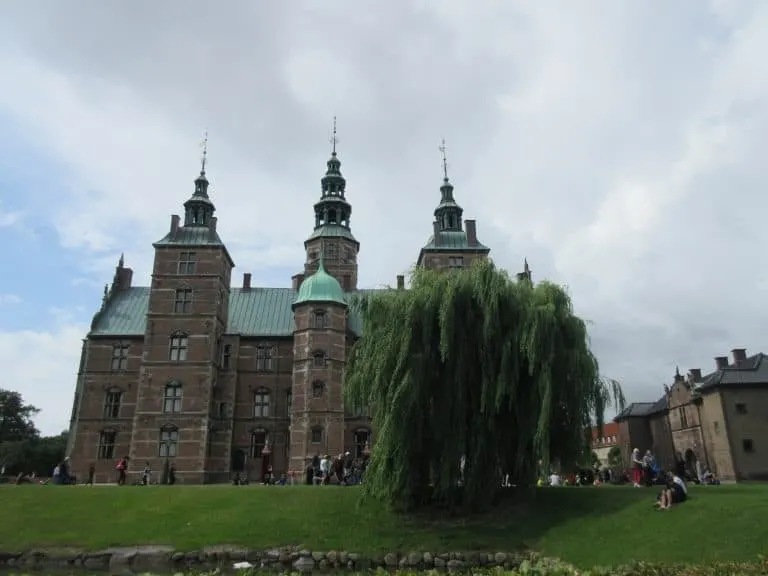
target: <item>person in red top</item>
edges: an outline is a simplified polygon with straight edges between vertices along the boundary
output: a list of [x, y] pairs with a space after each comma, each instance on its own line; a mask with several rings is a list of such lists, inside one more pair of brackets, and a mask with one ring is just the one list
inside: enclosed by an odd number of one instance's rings
[[118, 462], [116, 466], [116, 470], [118, 471], [118, 477], [117, 484], [121, 486], [125, 485], [126, 479], [126, 472], [129, 458], [127, 456], [123, 456]]
[[643, 461], [640, 455], [640, 452], [638, 448], [635, 448], [632, 453], [631, 459], [632, 461], [632, 465], [633, 487], [640, 487], [642, 482], [643, 474]]

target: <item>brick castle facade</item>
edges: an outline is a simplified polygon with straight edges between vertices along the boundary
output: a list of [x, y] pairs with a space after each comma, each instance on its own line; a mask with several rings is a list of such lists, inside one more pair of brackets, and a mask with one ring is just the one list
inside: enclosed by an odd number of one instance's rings
[[[358, 255], [361, 248], [350, 227], [352, 208], [346, 198], [346, 184], [334, 146], [322, 183], [322, 195], [314, 207], [314, 227], [304, 244], [306, 256], [302, 271], [293, 276], [290, 288], [262, 288], [251, 285], [251, 275], [245, 272], [241, 288], [232, 286], [233, 259], [219, 233], [204, 163], [191, 197], [184, 203], [184, 218], [173, 215], [167, 235], [154, 244], [155, 254], [150, 286], [133, 286], [133, 273], [121, 258], [83, 344], [72, 412], [68, 450], [74, 474], [81, 477], [95, 464], [97, 482], [114, 481], [116, 458], [129, 456], [129, 477], [137, 478], [147, 461], [156, 472], [173, 463], [179, 483], [225, 483], [238, 473], [258, 481], [268, 462], [276, 474], [304, 469], [307, 458], [324, 453], [333, 455], [348, 451], [359, 457], [375, 437], [366, 407], [344, 406], [342, 391], [345, 364], [352, 345], [363, 334], [359, 316], [346, 305], [350, 295], [366, 291], [358, 288]], [[464, 220], [446, 172], [430, 238], [418, 255], [417, 264], [433, 268], [461, 268], [491, 251], [478, 241], [475, 220]], [[404, 289], [404, 276], [397, 276], [397, 289]]]

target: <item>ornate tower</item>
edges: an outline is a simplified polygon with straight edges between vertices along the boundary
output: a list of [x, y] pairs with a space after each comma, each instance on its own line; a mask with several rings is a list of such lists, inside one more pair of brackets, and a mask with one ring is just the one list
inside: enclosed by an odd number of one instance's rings
[[301, 472], [306, 466], [306, 459], [318, 454], [338, 455], [344, 451], [345, 418], [342, 391], [344, 366], [346, 362], [347, 326], [346, 316], [347, 304], [339, 281], [326, 271], [323, 253], [319, 258], [317, 271], [303, 281], [293, 306], [295, 324], [293, 358], [292, 402], [290, 432], [290, 471]]
[[173, 464], [181, 482], [196, 483], [211, 481], [216, 473], [228, 473], [232, 430], [215, 430], [212, 418], [214, 395], [227, 393], [216, 388], [218, 374], [217, 347], [227, 323], [231, 273], [234, 263], [218, 233], [214, 205], [208, 194], [209, 182], [205, 173], [207, 149], [203, 151], [201, 174], [194, 180], [194, 193], [184, 204], [184, 225], [178, 215], [172, 215], [169, 233], [154, 245], [155, 255], [149, 298], [142, 364], [134, 418], [131, 448], [132, 471], [143, 468], [146, 461], [158, 472]]
[[[327, 163], [327, 170], [321, 181], [321, 198], [314, 206], [315, 223], [314, 230], [305, 242], [306, 258], [303, 277], [309, 276], [317, 270], [321, 252], [327, 272], [338, 280], [344, 291], [356, 290], [358, 275], [357, 257], [359, 250], [359, 243], [351, 232], [350, 221], [352, 208], [345, 198], [346, 188], [346, 181], [340, 170], [341, 163], [336, 153], [336, 121], [334, 117], [331, 156]], [[300, 284], [302, 275], [300, 273], [296, 279], [295, 285]]]
[[456, 202], [454, 196], [454, 188], [448, 177], [445, 141], [443, 139], [440, 149], [442, 156], [444, 178], [440, 188], [441, 196], [440, 202], [434, 212], [433, 234], [421, 250], [417, 261], [417, 265], [433, 268], [462, 268], [468, 266], [474, 260], [487, 257], [491, 249], [479, 242], [477, 237], [476, 220], [466, 220], [462, 226], [463, 209]]

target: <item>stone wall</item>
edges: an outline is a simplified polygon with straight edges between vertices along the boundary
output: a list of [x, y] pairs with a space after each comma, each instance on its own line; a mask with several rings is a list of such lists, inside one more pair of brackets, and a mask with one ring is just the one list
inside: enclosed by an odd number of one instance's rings
[[279, 572], [294, 570], [306, 573], [333, 571], [366, 571], [381, 568], [394, 569], [463, 571], [472, 567], [516, 569], [525, 559], [533, 559], [534, 555], [526, 552], [455, 552], [435, 553], [431, 552], [391, 553], [369, 556], [343, 551], [316, 552], [298, 548], [279, 548], [264, 550], [256, 550], [235, 546], [213, 546], [190, 552], [179, 552], [168, 545], [112, 548], [96, 551], [89, 551], [73, 548], [39, 549], [20, 553], [0, 553], [0, 571], [9, 569], [32, 570], [77, 570], [113, 573], [175, 573], [181, 571], [201, 571], [233, 568], [237, 562], [247, 562], [256, 569]]

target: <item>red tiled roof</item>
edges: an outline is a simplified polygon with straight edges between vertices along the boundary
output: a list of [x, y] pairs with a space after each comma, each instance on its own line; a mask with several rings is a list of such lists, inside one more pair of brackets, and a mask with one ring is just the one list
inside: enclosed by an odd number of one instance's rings
[[619, 428], [618, 423], [605, 423], [602, 430], [602, 434], [600, 434], [600, 429], [596, 427], [592, 427], [592, 436], [593, 444], [597, 444], [598, 438], [605, 438], [608, 440], [600, 444], [609, 445], [617, 443], [611, 439], [618, 436]]

